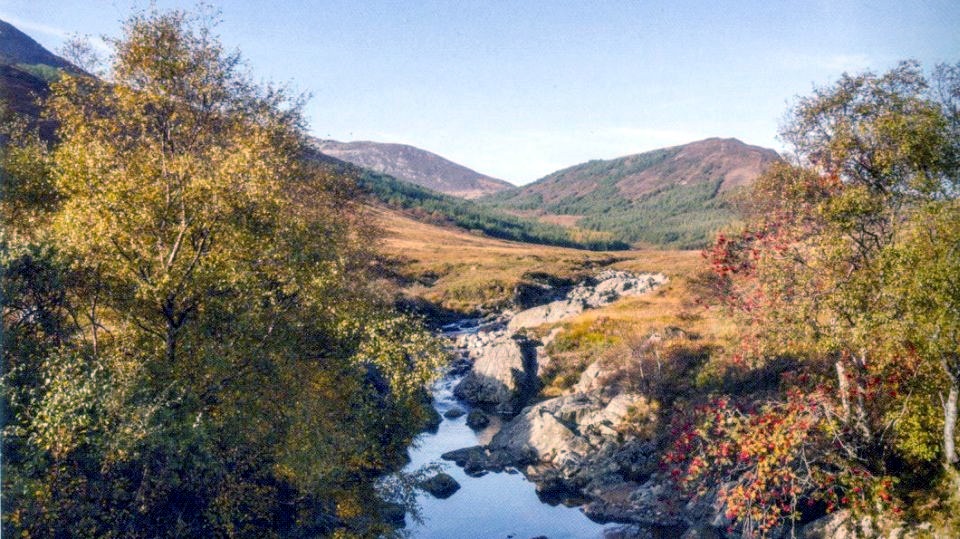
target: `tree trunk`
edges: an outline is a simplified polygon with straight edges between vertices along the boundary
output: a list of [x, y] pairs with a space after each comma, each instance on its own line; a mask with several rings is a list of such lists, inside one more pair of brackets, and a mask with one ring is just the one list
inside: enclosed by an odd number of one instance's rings
[[958, 395], [960, 391], [956, 380], [952, 380], [948, 396], [944, 406], [944, 424], [943, 431], [944, 453], [945, 462], [947, 466], [956, 464], [958, 460], [955, 444], [955, 433], [957, 420], [958, 406]]
[[846, 424], [849, 420], [850, 416], [849, 387], [849, 383], [846, 376], [845, 368], [843, 365], [842, 360], [837, 360], [835, 364], [838, 382], [838, 389], [840, 394], [843, 411], [842, 421]]

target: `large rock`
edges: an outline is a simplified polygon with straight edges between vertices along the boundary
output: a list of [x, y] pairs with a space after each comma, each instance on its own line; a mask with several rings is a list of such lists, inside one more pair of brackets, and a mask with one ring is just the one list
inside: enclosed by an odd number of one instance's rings
[[588, 392], [602, 388], [601, 378], [603, 374], [603, 371], [599, 361], [595, 361], [588, 365], [586, 369], [582, 372], [578, 381], [573, 387], [573, 391], [583, 393]]
[[611, 487], [595, 495], [594, 500], [583, 507], [584, 513], [591, 519], [602, 522], [611, 521], [632, 523], [665, 528], [676, 527], [677, 533], [672, 536], [678, 536], [684, 527], [684, 516], [680, 510], [678, 493], [667, 484], [657, 480], [651, 480], [643, 484], [625, 483]]
[[513, 302], [518, 308], [525, 309], [537, 306], [548, 302], [563, 294], [558, 289], [548, 284], [544, 284], [532, 282], [521, 282], [514, 288]]
[[518, 312], [511, 320], [508, 325], [508, 331], [516, 331], [520, 329], [537, 327], [544, 324], [557, 322], [583, 312], [584, 308], [583, 302], [579, 300], [564, 299], [556, 301], [540, 306]]
[[490, 418], [485, 414], [482, 411], [474, 409], [467, 415], [466, 423], [468, 427], [474, 430], [479, 430], [487, 427], [490, 423]]
[[471, 404], [489, 409], [502, 414], [515, 414], [539, 388], [539, 380], [537, 374], [535, 343], [519, 336], [511, 338], [502, 338], [484, 348], [482, 352], [475, 362], [472, 369], [454, 389], [455, 396]]
[[[598, 452], [607, 447], [620, 447], [619, 427], [632, 411], [647, 408], [647, 401], [643, 396], [632, 394], [620, 394], [608, 400], [598, 393], [564, 395], [529, 407], [503, 427], [493, 438], [488, 446], [489, 451], [497, 456], [499, 461], [507, 462], [514, 460], [520, 464], [532, 458], [538, 462], [549, 464], [570, 476], [589, 470], [584, 483], [593, 478], [588, 475], [604, 473], [610, 463], [605, 461], [612, 455], [605, 455], [604, 459], [596, 458]], [[608, 470], [616, 474], [619, 470], [614, 462], [615, 469]]]
[[441, 472], [419, 483], [420, 487], [427, 492], [439, 499], [445, 499], [451, 497], [461, 486], [451, 475]]
[[568, 299], [582, 301], [586, 308], [596, 308], [610, 303], [622, 297], [643, 294], [665, 282], [667, 278], [662, 274], [635, 274], [623, 271], [607, 270], [597, 275], [593, 281], [577, 287], [568, 295]]
[[466, 414], [466, 411], [461, 408], [457, 406], [454, 406], [449, 409], [443, 414], [444, 417], [450, 419], [454, 419], [462, 416]]
[[541, 462], [552, 462], [565, 458], [580, 458], [591, 448], [579, 435], [552, 414], [544, 412], [543, 408], [536, 406], [528, 409], [523, 415], [519, 416], [503, 427], [491, 441], [490, 446], [491, 451], [504, 452], [524, 458], [532, 456]]

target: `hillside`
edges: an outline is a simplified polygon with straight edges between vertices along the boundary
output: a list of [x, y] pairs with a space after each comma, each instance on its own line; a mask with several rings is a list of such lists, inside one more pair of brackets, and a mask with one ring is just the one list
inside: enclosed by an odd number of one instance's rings
[[376, 206], [384, 206], [404, 213], [410, 217], [426, 223], [456, 227], [475, 234], [479, 233], [493, 238], [538, 244], [594, 250], [619, 250], [629, 248], [626, 243], [612, 238], [609, 233], [585, 231], [515, 215], [468, 200], [445, 194], [349, 163], [319, 152], [310, 157], [337, 174], [342, 174], [354, 179], [358, 188], [369, 197], [369, 202]]
[[61, 69], [76, 70], [76, 67], [66, 60], [50, 52], [27, 35], [6, 21], [0, 20], [0, 63], [9, 65], [44, 66]]
[[[49, 83], [57, 78], [61, 70], [80, 72], [80, 70], [64, 59], [50, 52], [24, 33], [5, 21], [0, 20], [0, 101], [12, 111], [34, 120], [39, 118], [38, 100], [46, 97], [49, 92]], [[42, 122], [41, 127], [42, 134], [47, 137], [52, 135], [53, 125], [48, 122]]]
[[[336, 156], [329, 141], [314, 140], [313, 147], [325, 150], [313, 152], [308, 157], [336, 173], [354, 178], [361, 191], [369, 196], [370, 203], [398, 210], [423, 221], [452, 226], [498, 238], [533, 243], [592, 249], [622, 249], [627, 247], [625, 243], [611, 240], [609, 234], [589, 233], [513, 215], [406, 181], [399, 180], [391, 176]], [[51, 53], [11, 25], [3, 22], [0, 27], [0, 97], [11, 110], [36, 122], [40, 116], [39, 101], [49, 95], [49, 83], [58, 76], [59, 70], [78, 71], [74, 66]], [[433, 170], [446, 175], [448, 188], [456, 184], [490, 192], [489, 186], [509, 186], [504, 182], [483, 176], [428, 152], [405, 146], [388, 144], [373, 145], [386, 148], [401, 148], [399, 155], [406, 155], [407, 171], [415, 163], [426, 164], [421, 170]], [[48, 120], [39, 124], [45, 139], [52, 137], [55, 126]], [[50, 63], [36, 64], [16, 63], [33, 61]], [[468, 191], [459, 191], [464, 197]]]
[[712, 138], [687, 144], [604, 161], [591, 161], [553, 173], [531, 184], [484, 198], [485, 203], [522, 214], [539, 216], [544, 221], [572, 223], [583, 229], [610, 232], [618, 239], [684, 248], [703, 247], [715, 229], [732, 221], [734, 216], [727, 206], [728, 195], [738, 187], [750, 184], [768, 165], [780, 159], [773, 150], [747, 145], [735, 139]]
[[499, 192], [514, 187], [507, 182], [481, 174], [430, 152], [406, 145], [362, 141], [345, 143], [332, 140], [322, 140], [317, 143], [318, 149], [323, 153], [371, 170], [389, 175], [402, 180], [446, 194], [469, 199]]
[[554, 246], [525, 244], [476, 235], [456, 228], [439, 226], [419, 221], [402, 212], [387, 208], [372, 209], [384, 232], [381, 249], [387, 258], [381, 261], [382, 275], [402, 284], [402, 293], [409, 298], [418, 298], [445, 310], [461, 312], [492, 309], [509, 305], [525, 286], [533, 289], [546, 284], [562, 284], [580, 280], [605, 268], [613, 268], [639, 272], [660, 271], [668, 267], [671, 277], [692, 274], [700, 262], [699, 253], [689, 251], [650, 250], [646, 251], [588, 251]]

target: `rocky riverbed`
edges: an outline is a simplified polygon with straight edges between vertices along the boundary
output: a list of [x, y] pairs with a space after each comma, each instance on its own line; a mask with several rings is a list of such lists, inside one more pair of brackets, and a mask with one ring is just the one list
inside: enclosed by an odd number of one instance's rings
[[454, 336], [453, 345], [462, 358], [459, 369], [467, 373], [453, 390], [455, 397], [502, 419], [503, 425], [486, 444], [446, 451], [441, 458], [458, 464], [469, 476], [518, 469], [533, 483], [544, 500], [581, 504], [583, 512], [595, 521], [637, 524], [636, 535], [661, 534], [674, 537], [690, 527], [683, 510], [677, 507], [680, 499], [657, 479], [658, 457], [651, 441], [632, 432], [631, 426], [644, 422], [654, 408], [644, 395], [616, 390], [599, 382], [604, 373], [598, 363], [589, 366], [569, 393], [537, 402], [543, 371], [550, 361], [543, 351], [560, 330], [553, 330], [541, 339], [531, 338], [526, 330], [567, 320], [589, 309], [605, 306], [623, 297], [648, 293], [667, 281], [665, 275], [605, 271], [546, 303], [517, 312], [506, 312], [476, 322], [471, 331]]
[[[465, 485], [462, 492], [455, 491], [444, 503], [447, 508], [475, 496], [479, 485], [526, 479], [540, 507], [554, 506], [549, 525], [539, 518], [540, 533], [548, 536], [595, 537], [676, 536], [688, 527], [675, 511], [669, 511], [664, 488], [650, 482], [658, 465], [654, 445], [626, 427], [645, 421], [643, 415], [653, 409], [645, 396], [636, 393], [620, 392], [599, 382], [603, 373], [598, 365], [591, 365], [568, 395], [538, 401], [542, 372], [550, 360], [543, 351], [560, 330], [554, 330], [538, 340], [527, 330], [564, 321], [589, 309], [605, 306], [623, 297], [648, 293], [667, 281], [664, 275], [606, 271], [569, 289], [539, 294], [544, 303], [516, 312], [507, 311], [479, 319], [465, 320], [442, 328], [458, 358], [435, 392], [437, 411], [446, 418], [437, 434], [428, 440], [428, 453], [442, 447], [441, 459], [457, 464], [452, 476]], [[598, 522], [633, 523], [629, 526], [600, 527], [576, 519], [578, 513]], [[414, 536], [431, 536], [435, 528], [414, 528]], [[426, 457], [422, 445], [414, 455], [414, 465]], [[472, 438], [462, 428], [471, 428], [477, 443], [462, 444]], [[424, 500], [429, 511], [438, 503], [433, 497]], [[574, 513], [564, 512], [563, 506], [579, 506]], [[514, 496], [523, 489], [515, 485], [510, 492]], [[500, 520], [501, 515], [485, 517]]]
[[[442, 329], [458, 359], [434, 391], [436, 410], [445, 417], [439, 431], [413, 453], [412, 467], [441, 459], [455, 464], [449, 475], [436, 478], [423, 489], [435, 493], [423, 501], [428, 513], [440, 515], [439, 522], [410, 529], [414, 537], [474, 536], [479, 537], [677, 537], [686, 538], [727, 537], [730, 523], [708, 495], [692, 500], [674, 489], [672, 481], [660, 472], [660, 452], [650, 431], [642, 427], [657, 422], [658, 404], [639, 392], [609, 382], [612, 373], [598, 361], [587, 366], [576, 384], [559, 397], [540, 399], [544, 369], [551, 362], [544, 350], [562, 329], [545, 330], [541, 326], [560, 323], [586, 310], [605, 306], [623, 297], [648, 293], [667, 281], [665, 275], [604, 271], [594, 278], [565, 290], [524, 291], [527, 304], [536, 300], [544, 303], [514, 312], [509, 311], [448, 325]], [[839, 515], [830, 515], [798, 531], [802, 537], [827, 537], [838, 524]], [[648, 337], [645, 346], [653, 347], [684, 332], [675, 328]], [[618, 523], [603, 527], [595, 523]]]

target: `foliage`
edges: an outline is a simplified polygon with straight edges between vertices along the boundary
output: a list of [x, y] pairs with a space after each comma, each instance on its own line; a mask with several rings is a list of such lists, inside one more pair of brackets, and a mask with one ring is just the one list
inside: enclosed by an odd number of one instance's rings
[[[732, 359], [735, 368], [757, 375], [775, 362], [791, 359], [797, 366], [782, 375], [780, 392], [754, 393], [735, 406], [723, 399], [691, 421], [676, 447], [680, 478], [703, 478], [718, 490], [728, 513], [749, 534], [765, 535], [778, 526], [801, 518], [796, 509], [799, 500], [824, 501], [828, 511], [845, 504], [864, 512], [890, 506], [894, 471], [906, 468], [919, 475], [931, 473], [931, 461], [956, 462], [955, 436], [960, 315], [956, 250], [960, 242], [956, 196], [960, 187], [957, 123], [957, 67], [941, 66], [934, 72], [934, 93], [917, 65], [906, 61], [886, 74], [845, 75], [836, 83], [800, 100], [782, 135], [797, 150], [796, 164], [775, 166], [756, 182], [742, 228], [721, 236], [705, 253], [715, 272], [713, 294], [741, 324], [741, 346]], [[745, 451], [742, 457], [724, 451]]]
[[754, 406], [739, 406], [727, 398], [719, 398], [703, 406], [677, 425], [673, 434], [676, 442], [665, 458], [665, 462], [682, 464], [671, 469], [672, 476], [683, 486], [704, 497], [715, 484], [717, 499], [726, 508], [725, 517], [740, 524], [742, 534], [748, 537], [768, 534], [786, 523], [796, 524], [803, 510], [822, 503], [828, 513], [841, 505], [852, 505], [862, 510], [873, 509], [876, 500], [889, 505], [893, 482], [890, 478], [875, 479], [866, 468], [845, 462], [842, 454], [834, 450], [835, 444], [842, 444], [831, 401], [823, 389], [806, 393], [789, 391], [782, 402], [769, 402]]
[[31, 536], [270, 536], [346, 534], [373, 536], [390, 530], [380, 516], [376, 476], [393, 467], [425, 419], [424, 390], [444, 355], [418, 322], [395, 314], [363, 282], [374, 239], [346, 179], [325, 173], [310, 161], [297, 102], [280, 89], [256, 86], [244, 76], [238, 55], [224, 52], [205, 21], [178, 11], [133, 16], [116, 42], [110, 81], [66, 73], [53, 85], [47, 111], [58, 123], [57, 143], [48, 148], [34, 137], [11, 138], [5, 149], [4, 217], [17, 216], [2, 242], [3, 279], [4, 533]]
[[44, 64], [21, 64], [16, 65], [17, 68], [33, 75], [49, 83], [59, 80], [61, 71], [56, 67]]

